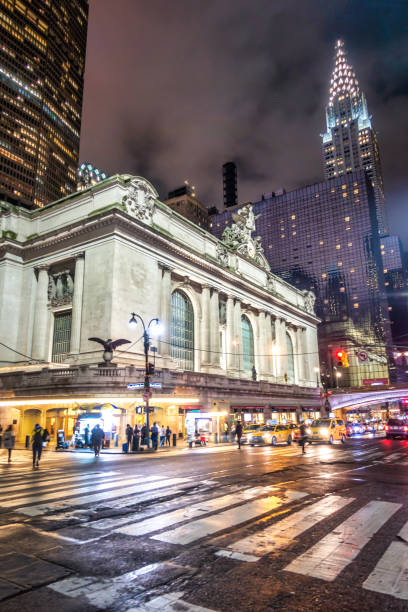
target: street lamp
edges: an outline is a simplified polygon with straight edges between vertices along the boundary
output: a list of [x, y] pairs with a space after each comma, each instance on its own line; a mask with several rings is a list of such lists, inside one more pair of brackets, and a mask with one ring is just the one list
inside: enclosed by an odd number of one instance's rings
[[147, 443], [147, 447], [150, 447], [149, 405], [150, 393], [151, 395], [150, 384], [150, 377], [154, 372], [154, 365], [149, 363], [148, 355], [150, 346], [150, 336], [159, 337], [163, 331], [163, 327], [158, 318], [152, 318], [146, 327], [144, 321], [140, 315], [132, 312], [129, 322], [129, 327], [132, 329], [136, 328], [138, 323], [139, 318], [143, 328], [143, 338], [145, 361], [144, 391], [143, 397], [145, 402], [145, 414]]
[[320, 387], [319, 377], [320, 373], [320, 368], [316, 367], [314, 367], [314, 372], [316, 373], [316, 377], [317, 387]]
[[341, 372], [336, 372], [336, 388], [340, 387], [339, 386], [339, 379], [340, 379], [342, 375]]

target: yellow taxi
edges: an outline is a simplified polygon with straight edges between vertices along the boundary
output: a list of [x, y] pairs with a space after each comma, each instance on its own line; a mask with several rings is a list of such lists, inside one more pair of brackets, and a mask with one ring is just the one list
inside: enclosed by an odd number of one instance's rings
[[310, 443], [315, 442], [327, 442], [332, 445], [335, 440], [340, 440], [344, 444], [346, 440], [346, 428], [344, 423], [341, 419], [331, 418], [320, 418], [313, 421], [307, 431], [308, 440]]
[[293, 429], [290, 424], [282, 425], [279, 424], [275, 425], [264, 425], [259, 430], [253, 433], [250, 442], [251, 446], [268, 444], [273, 445], [280, 443], [285, 443], [289, 445], [292, 443], [293, 437]]

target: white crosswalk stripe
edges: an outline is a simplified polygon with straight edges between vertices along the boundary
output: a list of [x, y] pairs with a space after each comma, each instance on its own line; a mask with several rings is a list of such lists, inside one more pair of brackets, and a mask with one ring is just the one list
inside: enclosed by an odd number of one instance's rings
[[270, 496], [252, 501], [247, 503], [199, 520], [194, 521], [186, 525], [151, 536], [155, 539], [175, 544], [185, 545], [214, 533], [245, 522], [274, 510], [280, 506], [300, 499], [306, 496], [304, 492], [288, 490], [284, 493], [282, 498], [275, 496]]
[[404, 541], [395, 541], [391, 543], [371, 574], [368, 577], [363, 584], [363, 588], [368, 590], [391, 595], [401, 599], [408, 600], [408, 521], [397, 535]]
[[347, 498], [333, 495], [329, 495], [321, 500], [288, 516], [274, 524], [254, 534], [237, 541], [231, 544], [224, 550], [217, 551], [217, 556], [223, 556], [251, 562], [256, 561], [261, 557], [272, 552], [288, 547], [301, 534], [323, 520], [339, 510], [355, 499]]
[[381, 501], [371, 501], [345, 521], [305, 553], [298, 557], [283, 569], [288, 571], [330, 581], [334, 580], [338, 575], [359, 553], [372, 537], [389, 519], [401, 506], [401, 504]]
[[178, 509], [174, 511], [162, 514], [158, 516], [119, 528], [114, 531], [134, 536], [138, 536], [161, 530], [172, 525], [198, 517], [239, 503], [244, 502], [273, 490], [277, 491], [276, 487], [256, 487], [251, 489], [226, 495]]
[[[51, 487], [54, 491], [60, 487], [67, 487], [67, 475], [63, 476], [58, 476], [48, 479], [35, 479], [29, 480], [25, 479], [24, 483], [10, 486], [11, 485], [4, 485], [0, 486], [0, 500], [5, 493], [7, 493], [6, 498], [9, 498], [9, 494], [16, 491], [26, 491], [31, 488], [40, 488]], [[111, 476], [117, 475], [120, 473], [113, 471], [107, 472], [91, 473], [84, 475], [76, 475], [69, 480], [70, 486], [75, 487], [79, 481], [94, 479], [104, 478], [106, 479]]]

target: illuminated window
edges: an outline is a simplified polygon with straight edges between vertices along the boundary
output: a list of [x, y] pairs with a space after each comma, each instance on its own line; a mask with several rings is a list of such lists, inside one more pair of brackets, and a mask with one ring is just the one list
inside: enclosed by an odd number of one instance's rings
[[296, 215], [292, 215], [291, 218], [293, 221], [296, 217]]
[[241, 319], [242, 341], [243, 365], [243, 369], [247, 372], [251, 372], [255, 364], [254, 353], [254, 339], [252, 327], [250, 322], [246, 316], [242, 316]]
[[319, 241], [319, 245], [323, 245], [324, 243], [324, 241]]
[[343, 194], [343, 198], [346, 198], [348, 194], [346, 192], [344, 193]]
[[344, 190], [348, 187], [345, 185], [346, 184], [342, 185], [342, 190]]
[[340, 287], [340, 292], [345, 292], [345, 288], [344, 287]]
[[171, 316], [170, 341], [171, 357], [178, 361], [180, 366], [186, 370], [194, 370], [194, 313], [191, 301], [185, 294], [175, 290], [171, 297]]
[[297, 232], [295, 231], [293, 231], [292, 234], [293, 235], [295, 236]]
[[349, 242], [348, 245], [348, 247], [351, 247], [352, 246], [352, 242]]
[[358, 194], [359, 192], [358, 188], [357, 190], [356, 188], [353, 192], [354, 194]]
[[350, 221], [350, 217], [345, 217], [344, 220], [346, 221]]
[[359, 304], [357, 302], [353, 304], [353, 306], [355, 309], [359, 308]]
[[355, 270], [353, 267], [351, 270], [350, 268], [350, 273], [354, 273], [355, 271]]
[[388, 271], [388, 269], [384, 269], [384, 273], [385, 275]]
[[322, 275], [322, 278], [326, 278], [327, 276], [326, 272], [325, 274], [324, 272]]
[[339, 245], [338, 243], [336, 246], [336, 249], [340, 249], [341, 247], [340, 243]]

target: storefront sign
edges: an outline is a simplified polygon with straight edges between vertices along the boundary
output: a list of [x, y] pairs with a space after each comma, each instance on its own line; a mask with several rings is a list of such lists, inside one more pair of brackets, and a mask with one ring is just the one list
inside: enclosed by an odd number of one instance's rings
[[362, 383], [366, 386], [386, 385], [389, 381], [388, 378], [374, 378], [372, 379], [363, 379]]
[[302, 411], [318, 412], [321, 410], [321, 406], [302, 406]]
[[271, 408], [272, 412], [281, 411], [292, 411], [290, 412], [296, 411], [297, 407], [295, 406], [274, 406]]
[[129, 390], [142, 388], [144, 387], [144, 383], [142, 382], [138, 383], [136, 383], [128, 384], [127, 387]]
[[264, 412], [264, 406], [231, 406], [231, 410], [234, 412], [246, 411], [255, 412]]

